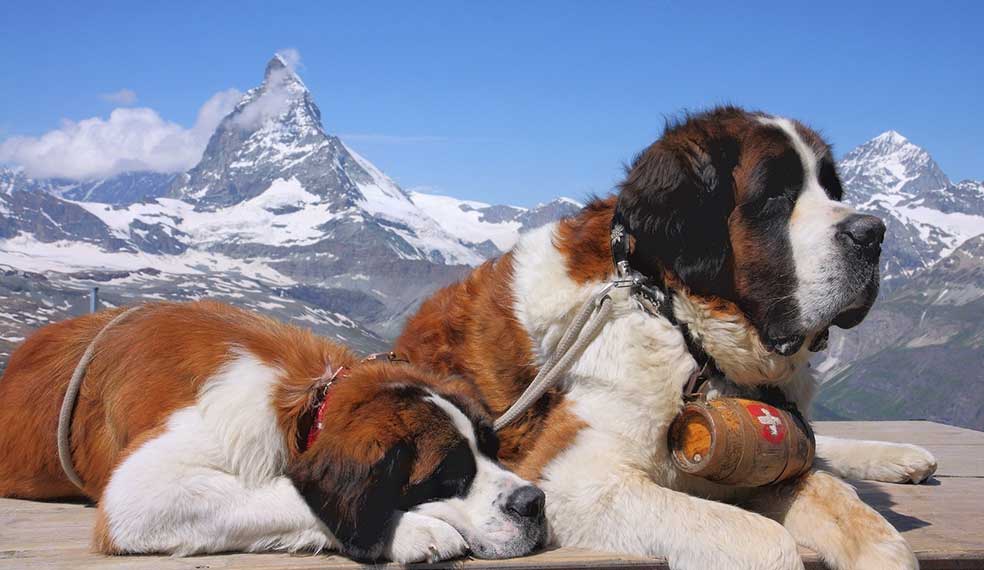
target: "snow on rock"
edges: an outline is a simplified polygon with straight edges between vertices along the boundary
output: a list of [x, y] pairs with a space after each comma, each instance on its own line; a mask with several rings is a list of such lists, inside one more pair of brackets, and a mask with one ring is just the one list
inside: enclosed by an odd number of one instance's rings
[[924, 191], [949, 186], [950, 182], [928, 152], [914, 144], [896, 131], [887, 131], [854, 149], [837, 164], [844, 183], [854, 193], [853, 200], [862, 204], [864, 196], [873, 198], [880, 193], [880, 198], [895, 201]]
[[545, 204], [539, 204], [531, 209], [514, 206], [494, 205], [478, 201], [460, 200], [449, 196], [413, 191], [409, 195], [414, 204], [438, 222], [443, 229], [465, 241], [475, 244], [490, 242], [500, 251], [507, 251], [516, 243], [521, 232], [533, 229], [548, 220], [552, 221], [575, 213], [584, 206], [571, 198], [562, 197]]
[[[414, 204], [438, 221], [444, 229], [466, 241], [473, 243], [481, 243], [489, 239], [499, 250], [506, 251], [517, 241], [522, 224], [514, 219], [495, 222], [488, 221], [484, 218], [482, 210], [492, 205], [486, 203], [461, 200], [448, 196], [411, 192], [410, 196]], [[523, 209], [515, 208], [518, 212]]]
[[270, 283], [282, 285], [292, 285], [293, 280], [259, 261], [238, 260], [227, 256], [194, 250], [190, 250], [180, 255], [154, 255], [142, 252], [108, 252], [90, 243], [73, 241], [41, 242], [29, 234], [22, 233], [13, 238], [0, 240], [0, 264], [32, 272], [73, 272], [85, 270], [112, 271], [135, 271], [149, 268], [159, 273], [200, 275], [204, 274], [234, 272], [265, 280]]
[[396, 183], [368, 161], [346, 145], [345, 149], [367, 176], [352, 176], [353, 180], [362, 196], [359, 205], [372, 216], [406, 225], [411, 231], [400, 234], [412, 245], [426, 251], [438, 251], [445, 255], [445, 259], [452, 264], [476, 265], [484, 261], [484, 257], [464, 244], [453, 232], [449, 232], [417, 205], [411, 199]]

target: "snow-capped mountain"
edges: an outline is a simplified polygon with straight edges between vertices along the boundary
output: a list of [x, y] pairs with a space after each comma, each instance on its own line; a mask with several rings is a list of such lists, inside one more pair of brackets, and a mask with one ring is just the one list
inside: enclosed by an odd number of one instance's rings
[[480, 210], [476, 228], [467, 228], [460, 207], [444, 218], [423, 193], [412, 196], [324, 128], [319, 110], [305, 84], [278, 55], [268, 63], [262, 84], [246, 93], [213, 134], [199, 163], [187, 173], [175, 175], [134, 172], [94, 181], [32, 180], [18, 170], [0, 170], [0, 347], [0, 367], [11, 344], [39, 324], [84, 311], [86, 288], [97, 284], [109, 305], [145, 299], [189, 299], [209, 296], [307, 324], [318, 331], [368, 351], [384, 347], [384, 337], [395, 334], [402, 320], [426, 294], [515, 242], [519, 233], [578, 210], [575, 202], [564, 199], [530, 209], [474, 203], [462, 207]]
[[[200, 163], [174, 182], [169, 196], [194, 205], [195, 211], [213, 213], [210, 219], [223, 218], [236, 227], [248, 226], [250, 235], [222, 236], [224, 241], [232, 240], [240, 250], [244, 244], [255, 244], [269, 254], [269, 246], [310, 246], [339, 235], [386, 242], [386, 248], [402, 259], [421, 259], [446, 264], [477, 264], [484, 258], [441, 227], [413, 204], [408, 195], [383, 173], [323, 129], [321, 113], [303, 82], [279, 55], [268, 63], [262, 85], [248, 91], [228, 116], [224, 118], [209, 141]], [[276, 236], [273, 242], [264, 238]]]
[[477, 201], [461, 200], [448, 196], [412, 191], [409, 195], [414, 204], [438, 222], [445, 230], [484, 252], [495, 253], [507, 251], [515, 244], [521, 233], [561, 218], [573, 215], [583, 207], [581, 203], [563, 197], [529, 208], [504, 205], [492, 205]]
[[883, 279], [891, 287], [898, 278], [930, 266], [953, 251], [969, 238], [984, 233], [984, 186], [981, 182], [969, 181], [953, 184], [928, 153], [895, 131], [888, 131], [852, 150], [837, 164], [846, 189], [845, 199], [865, 211], [883, 218], [887, 227], [882, 266]]

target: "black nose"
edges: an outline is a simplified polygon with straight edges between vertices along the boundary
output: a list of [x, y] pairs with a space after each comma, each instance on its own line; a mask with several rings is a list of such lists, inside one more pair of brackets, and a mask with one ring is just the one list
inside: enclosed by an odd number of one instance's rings
[[884, 238], [886, 228], [884, 224], [879, 218], [869, 215], [853, 214], [838, 224], [839, 235], [843, 235], [847, 237], [863, 249], [872, 248], [881, 244]]
[[528, 518], [540, 517], [544, 513], [545, 503], [545, 494], [538, 488], [529, 484], [528, 486], [521, 487], [512, 493], [507, 500], [506, 505], [506, 510], [518, 516]]

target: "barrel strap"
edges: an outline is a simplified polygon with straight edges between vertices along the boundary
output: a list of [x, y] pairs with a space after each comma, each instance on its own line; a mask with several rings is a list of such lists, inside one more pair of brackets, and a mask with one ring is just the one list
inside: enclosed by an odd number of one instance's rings
[[130, 308], [110, 320], [97, 334], [89, 344], [77, 365], [68, 384], [59, 414], [57, 430], [57, 443], [59, 459], [63, 470], [68, 479], [79, 489], [83, 491], [83, 483], [74, 467], [71, 450], [70, 432], [73, 415], [81, 385], [87, 367], [93, 357], [98, 343], [107, 331], [141, 307], [140, 305]]

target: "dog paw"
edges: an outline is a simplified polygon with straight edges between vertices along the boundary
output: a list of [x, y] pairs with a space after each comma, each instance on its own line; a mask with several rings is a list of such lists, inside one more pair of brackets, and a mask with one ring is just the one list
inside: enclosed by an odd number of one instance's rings
[[861, 551], [855, 563], [852, 567], [861, 570], [917, 570], [919, 566], [918, 560], [905, 540], [901, 536], [897, 535], [892, 539], [873, 544], [866, 545]]
[[795, 539], [783, 526], [773, 520], [749, 513], [715, 529], [728, 534], [715, 537], [709, 540], [715, 547], [709, 548], [703, 543], [688, 544], [678, 551], [671, 550], [665, 554], [669, 560], [671, 569], [704, 570], [722, 568], [733, 570], [803, 570], [804, 566]]
[[436, 562], [460, 556], [468, 552], [468, 546], [463, 538], [452, 526], [438, 519], [410, 512], [402, 515], [396, 526], [392, 540], [386, 551], [386, 557], [394, 562], [402, 564], [418, 562]]
[[768, 523], [768, 531], [761, 531], [760, 535], [768, 539], [761, 544], [761, 548], [752, 553], [752, 559], [748, 560], [748, 565], [743, 567], [767, 570], [802, 570], [804, 565], [795, 540], [791, 534], [777, 522], [767, 519], [763, 521], [760, 518], [761, 523]]
[[886, 448], [871, 479], [878, 481], [894, 483], [922, 483], [935, 473], [937, 469], [937, 460], [930, 452], [921, 447], [908, 444], [897, 444]]

